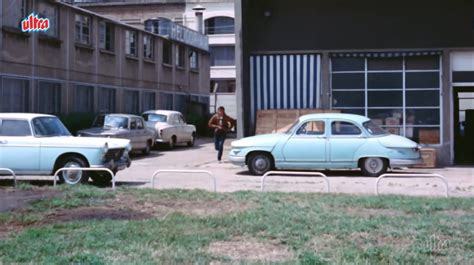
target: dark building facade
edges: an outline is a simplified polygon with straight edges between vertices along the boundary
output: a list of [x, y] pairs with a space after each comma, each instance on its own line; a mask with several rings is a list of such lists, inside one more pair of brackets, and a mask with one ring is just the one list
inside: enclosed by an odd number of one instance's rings
[[[120, 112], [137, 114], [150, 109], [171, 109], [186, 112], [201, 109], [207, 112], [209, 105], [209, 54], [208, 49], [169, 37], [151, 33], [84, 9], [63, 2], [44, 0], [14, 0], [1, 2], [0, 39], [0, 112], [38, 112], [62, 115], [80, 113], [101, 113]], [[19, 23], [32, 12], [50, 20], [50, 29], [45, 32], [22, 32]]]
[[311, 108], [332, 109], [347, 113], [366, 115], [392, 133], [408, 137], [423, 145], [437, 149], [438, 165], [463, 164], [474, 164], [474, 147], [465, 135], [474, 129], [473, 111], [474, 104], [474, 5], [472, 0], [443, 1], [439, 0], [393, 1], [389, 2], [370, 0], [353, 1], [345, 0], [326, 0], [322, 1], [300, 0], [295, 1], [275, 0], [242, 0], [236, 2], [237, 35], [242, 37], [237, 42], [237, 82], [239, 118], [243, 123], [239, 129], [245, 136], [255, 133], [255, 112], [264, 109], [302, 109]]

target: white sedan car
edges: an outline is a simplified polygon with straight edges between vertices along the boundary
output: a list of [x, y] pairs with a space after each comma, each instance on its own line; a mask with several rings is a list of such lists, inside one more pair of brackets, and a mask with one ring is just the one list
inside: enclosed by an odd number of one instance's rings
[[169, 149], [173, 149], [176, 144], [185, 143], [189, 146], [193, 146], [195, 141], [196, 135], [196, 128], [194, 125], [186, 124], [185, 120], [183, 116], [180, 112], [176, 111], [162, 110], [151, 110], [143, 113], [142, 115], [146, 122], [146, 126], [151, 129], [155, 130], [156, 142], [159, 143], [164, 143], [168, 145]]

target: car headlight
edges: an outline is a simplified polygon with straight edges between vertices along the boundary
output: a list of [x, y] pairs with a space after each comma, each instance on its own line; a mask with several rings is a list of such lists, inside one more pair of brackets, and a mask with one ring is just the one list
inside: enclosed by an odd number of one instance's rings
[[131, 144], [128, 144], [126, 148], [126, 151], [129, 152], [133, 149], [132, 148]]
[[241, 151], [241, 149], [235, 148], [234, 147], [231, 151], [232, 156], [233, 155], [236, 155], [240, 153]]

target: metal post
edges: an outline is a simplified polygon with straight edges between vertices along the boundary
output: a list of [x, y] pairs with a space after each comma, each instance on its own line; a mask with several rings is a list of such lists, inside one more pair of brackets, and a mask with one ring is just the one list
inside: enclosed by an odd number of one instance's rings
[[157, 176], [158, 175], [162, 173], [197, 173], [206, 174], [213, 178], [213, 191], [215, 192], [217, 191], [216, 186], [217, 188], [217, 180], [213, 173], [205, 170], [170, 170], [164, 169], [166, 170], [157, 170], [157, 171], [153, 173], [151, 180], [152, 184], [152, 187], [155, 188], [155, 179]]
[[13, 170], [6, 168], [0, 168], [0, 172], [3, 171], [5, 172], [6, 171], [10, 173], [13, 177], [14, 181], [14, 187], [16, 190], [17, 186], [17, 182], [16, 175]]
[[375, 192], [377, 196], [379, 194], [378, 189], [379, 184], [380, 180], [386, 177], [412, 177], [437, 178], [441, 179], [445, 185], [445, 198], [449, 197], [449, 192], [448, 183], [445, 177], [439, 174], [404, 174], [389, 173], [381, 175], [377, 179], [375, 185]]

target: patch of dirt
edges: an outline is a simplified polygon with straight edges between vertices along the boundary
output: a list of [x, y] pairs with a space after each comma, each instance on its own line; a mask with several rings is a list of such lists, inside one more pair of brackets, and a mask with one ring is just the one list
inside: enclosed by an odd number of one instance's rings
[[226, 241], [212, 242], [209, 247], [208, 252], [215, 256], [226, 257], [231, 259], [234, 261], [264, 261], [277, 262], [292, 259], [293, 255], [287, 248], [281, 245], [269, 242], [260, 241], [250, 238], [238, 238], [231, 241]]
[[54, 190], [46, 189], [39, 189], [25, 190], [4, 189], [0, 189], [0, 212], [5, 212], [16, 209], [23, 209], [28, 207], [32, 202], [40, 200], [53, 198], [62, 196], [62, 192]]
[[181, 213], [185, 215], [194, 215], [203, 217], [206, 216], [212, 216], [244, 211], [253, 207], [252, 205], [247, 203], [240, 203], [232, 201], [199, 201], [177, 200], [160, 200], [141, 202], [130, 196], [118, 196], [117, 200], [113, 203], [118, 203], [123, 206], [132, 208], [141, 212], [151, 214], [156, 217], [164, 217], [172, 213]]
[[386, 246], [395, 249], [401, 250], [410, 248], [415, 240], [413, 237], [397, 237], [381, 235], [374, 237], [374, 235], [367, 232], [356, 232], [349, 235], [348, 240], [363, 248], [367, 246], [374, 246], [372, 245], [381, 246]]
[[404, 211], [392, 209], [376, 209], [372, 208], [354, 207], [350, 208], [348, 207], [343, 209], [344, 212], [350, 215], [358, 216], [362, 217], [383, 216], [388, 216], [393, 217], [400, 216], [404, 216], [409, 215], [404, 212]]
[[128, 209], [120, 209], [108, 207], [80, 207], [82, 208], [66, 209], [62, 209], [58, 211], [48, 215], [44, 218], [54, 223], [61, 222], [77, 221], [86, 220], [139, 220], [148, 219], [152, 217], [152, 215]]

